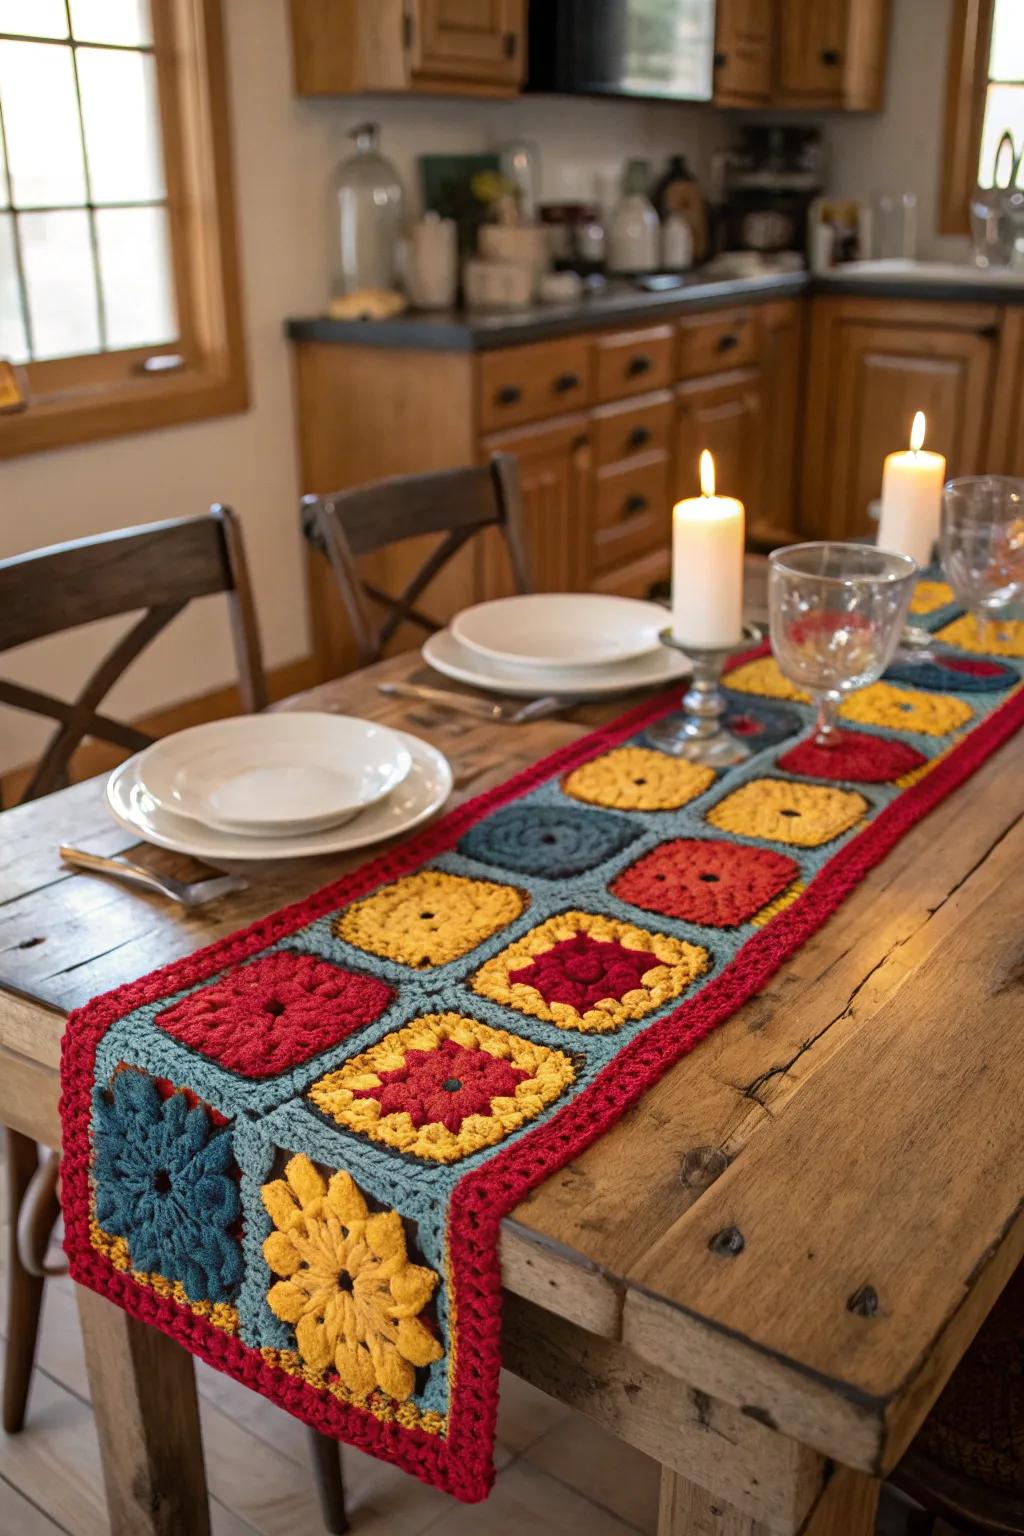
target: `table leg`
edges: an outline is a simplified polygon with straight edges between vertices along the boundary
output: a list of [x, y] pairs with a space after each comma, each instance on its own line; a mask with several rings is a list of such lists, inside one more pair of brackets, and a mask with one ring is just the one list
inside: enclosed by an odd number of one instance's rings
[[[741, 1513], [716, 1496], [668, 1469], [662, 1468], [658, 1536], [777, 1536], [772, 1528]], [[868, 1475], [845, 1468], [837, 1468], [809, 1520], [802, 1530], [802, 1536], [873, 1536], [880, 1484]]]
[[132, 1318], [110, 1302], [83, 1287], [76, 1287], [94, 1413], [98, 1431], [112, 1536], [209, 1536], [210, 1522], [193, 1362], [191, 1356], [168, 1336]]

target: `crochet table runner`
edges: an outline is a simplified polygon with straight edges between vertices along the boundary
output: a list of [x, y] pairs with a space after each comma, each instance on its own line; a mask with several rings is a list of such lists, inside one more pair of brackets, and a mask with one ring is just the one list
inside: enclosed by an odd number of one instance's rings
[[720, 773], [652, 750], [644, 728], [678, 703], [676, 694], [645, 705], [464, 806], [329, 888], [187, 959], [96, 999], [69, 1019], [62, 1063], [66, 1244], [73, 1276], [314, 1426], [472, 1501], [490, 1487], [499, 1366], [499, 1221], [526, 1193], [609, 1127], [647, 1087], [762, 986], [911, 825], [969, 776], [1024, 720], [1024, 621], [1006, 621], [983, 647], [941, 581], [921, 582], [913, 606], [941, 642], [937, 661], [891, 670], [842, 706], [843, 744], [823, 751], [810, 738], [811, 709], [762, 647], [729, 671], [729, 727], [751, 745], [750, 761]]

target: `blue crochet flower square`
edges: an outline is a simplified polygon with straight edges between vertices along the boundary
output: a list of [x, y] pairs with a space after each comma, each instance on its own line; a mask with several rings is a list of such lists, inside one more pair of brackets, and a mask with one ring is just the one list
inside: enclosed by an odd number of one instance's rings
[[104, 1233], [126, 1239], [132, 1269], [181, 1283], [192, 1301], [229, 1302], [236, 1297], [242, 1277], [242, 1253], [235, 1234], [241, 1215], [241, 1203], [230, 1129], [217, 1127], [209, 1109], [180, 1090], [163, 1097], [152, 1077], [132, 1067], [117, 1071], [109, 1087], [93, 1090], [95, 1216]]
[[461, 840], [457, 850], [465, 856], [515, 873], [551, 879], [564, 879], [584, 873], [624, 850], [640, 834], [627, 819], [600, 811], [590, 811], [569, 807], [525, 802], [505, 807], [476, 824]]

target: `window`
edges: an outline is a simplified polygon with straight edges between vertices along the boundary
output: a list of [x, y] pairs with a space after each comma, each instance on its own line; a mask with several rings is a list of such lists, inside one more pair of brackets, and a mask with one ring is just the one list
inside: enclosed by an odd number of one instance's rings
[[18, 413], [0, 415], [0, 456], [245, 408], [245, 389], [225, 107], [226, 95], [219, 0], [0, 0], [0, 356], [14, 365], [27, 402]]
[[[969, 232], [968, 202], [974, 184], [993, 185], [997, 145], [1006, 130], [1013, 136], [1017, 155], [1024, 153], [1024, 7], [1019, 0], [954, 0], [953, 31], [950, 56], [940, 229], [945, 233]], [[1000, 167], [1001, 179], [1006, 180], [1009, 170], [1009, 156]]]

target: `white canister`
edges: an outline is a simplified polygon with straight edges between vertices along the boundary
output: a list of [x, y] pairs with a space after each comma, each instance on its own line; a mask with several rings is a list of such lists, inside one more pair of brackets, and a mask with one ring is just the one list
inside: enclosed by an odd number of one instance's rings
[[693, 231], [689, 220], [683, 212], [670, 212], [662, 224], [661, 233], [661, 247], [662, 265], [665, 270], [671, 272], [689, 271], [693, 267], [694, 251]]
[[608, 231], [608, 267], [614, 273], [645, 273], [655, 271], [659, 263], [660, 223], [657, 213], [645, 195], [637, 193], [626, 195], [615, 210]]
[[428, 212], [410, 231], [406, 270], [406, 286], [413, 304], [421, 309], [443, 309], [453, 307], [457, 298], [458, 275], [457, 234], [455, 220], [440, 217], [436, 212]]

